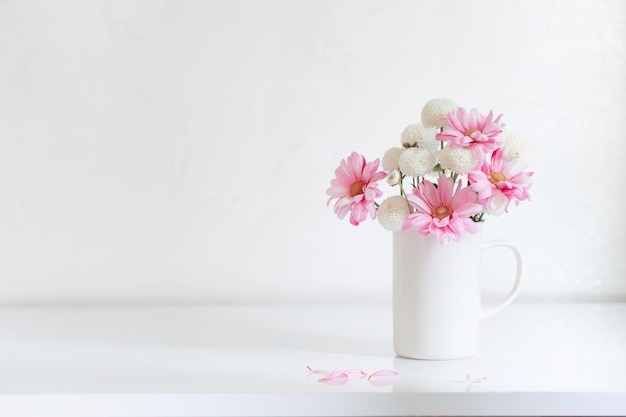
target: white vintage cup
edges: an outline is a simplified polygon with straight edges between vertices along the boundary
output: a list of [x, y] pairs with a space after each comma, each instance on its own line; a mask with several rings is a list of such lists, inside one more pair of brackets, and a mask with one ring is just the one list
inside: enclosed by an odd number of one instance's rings
[[[522, 279], [522, 256], [518, 248], [510, 242], [501, 240], [482, 242], [479, 234], [465, 233], [459, 241], [451, 241], [442, 246], [434, 235], [423, 237], [416, 231], [393, 232], [393, 308], [394, 350], [398, 356], [415, 359], [442, 360], [468, 358], [478, 354], [480, 321], [499, 311], [511, 303], [519, 292]], [[516, 270], [513, 288], [505, 299], [496, 307], [486, 310], [481, 304], [481, 256], [483, 251], [498, 247], [509, 248], [515, 256]]]

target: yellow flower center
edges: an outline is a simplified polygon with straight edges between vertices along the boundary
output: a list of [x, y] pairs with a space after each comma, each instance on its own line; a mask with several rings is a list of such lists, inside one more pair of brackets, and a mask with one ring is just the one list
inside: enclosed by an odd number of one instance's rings
[[478, 129], [470, 129], [472, 130], [468, 130], [464, 133], [466, 137], [467, 136], [470, 137], [473, 133], [478, 131]]
[[497, 186], [500, 181], [508, 181], [508, 179], [506, 176], [499, 172], [491, 172], [489, 175], [489, 181], [493, 184]]
[[448, 206], [442, 205], [435, 208], [432, 212], [432, 217], [436, 218], [440, 220], [446, 217], [450, 216], [451, 212], [450, 208]]
[[363, 194], [363, 187], [367, 184], [363, 181], [359, 181], [355, 183], [350, 187], [350, 197], [353, 197], [360, 194]]

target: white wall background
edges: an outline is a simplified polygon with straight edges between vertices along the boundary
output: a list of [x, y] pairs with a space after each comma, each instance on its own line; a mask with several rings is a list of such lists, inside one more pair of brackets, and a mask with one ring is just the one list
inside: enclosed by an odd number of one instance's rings
[[[0, 1], [0, 304], [72, 303], [344, 302], [389, 300], [391, 292], [391, 236], [373, 221], [356, 228], [334, 216], [324, 193], [339, 161], [355, 149], [373, 159], [398, 142], [401, 129], [418, 119], [422, 104], [434, 97], [450, 97], [462, 105], [502, 113], [508, 129], [524, 136], [535, 149], [533, 201], [512, 209], [510, 215], [489, 220], [483, 235], [514, 240], [525, 251], [527, 279], [521, 296], [527, 299], [626, 299], [625, 163], [626, 147], [626, 1], [600, 1], [206, 1]], [[491, 255], [490, 291], [497, 292], [509, 284], [497, 271], [506, 264]]]

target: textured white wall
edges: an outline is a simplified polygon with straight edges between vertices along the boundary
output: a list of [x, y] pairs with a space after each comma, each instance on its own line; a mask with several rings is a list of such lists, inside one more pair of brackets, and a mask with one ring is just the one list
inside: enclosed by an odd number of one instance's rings
[[[389, 300], [391, 287], [391, 236], [373, 221], [356, 228], [335, 218], [324, 194], [338, 162], [355, 149], [372, 159], [398, 143], [400, 130], [418, 119], [422, 105], [432, 97], [449, 97], [464, 106], [503, 113], [508, 128], [524, 136], [535, 149], [533, 200], [486, 224], [484, 236], [515, 240], [526, 254], [526, 281], [521, 297], [549, 299], [626, 297], [625, 155], [626, 101], [626, 1], [605, 1], [262, 1], [161, 2], [157, 1], [4, 1], [0, 2], [0, 303], [248, 302], [369, 301]], [[495, 294], [508, 284], [497, 273], [506, 264], [495, 255], [488, 258], [489, 291]]]

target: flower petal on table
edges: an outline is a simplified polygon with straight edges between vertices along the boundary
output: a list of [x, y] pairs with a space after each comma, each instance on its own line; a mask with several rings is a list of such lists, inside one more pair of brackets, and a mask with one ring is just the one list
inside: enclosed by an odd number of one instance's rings
[[307, 365], [306, 367], [311, 374], [330, 374], [336, 371], [326, 370], [314, 369]]
[[339, 371], [337, 371], [332, 373], [320, 379], [319, 378], [319, 382], [332, 385], [342, 385], [347, 383], [349, 379], [349, 375], [347, 373]]
[[338, 371], [341, 372], [346, 373], [349, 377], [350, 378], [356, 377], [361, 378], [367, 376], [367, 373], [361, 370], [357, 369], [349, 369], [347, 370], [342, 370]]
[[466, 381], [469, 383], [479, 383], [486, 382], [488, 378], [487, 377], [473, 378], [468, 374], [466, 374]]
[[369, 375], [368, 380], [372, 385], [382, 386], [387, 385], [392, 385], [396, 383], [399, 379], [399, 374], [397, 371], [389, 369], [385, 369], [376, 371]]

